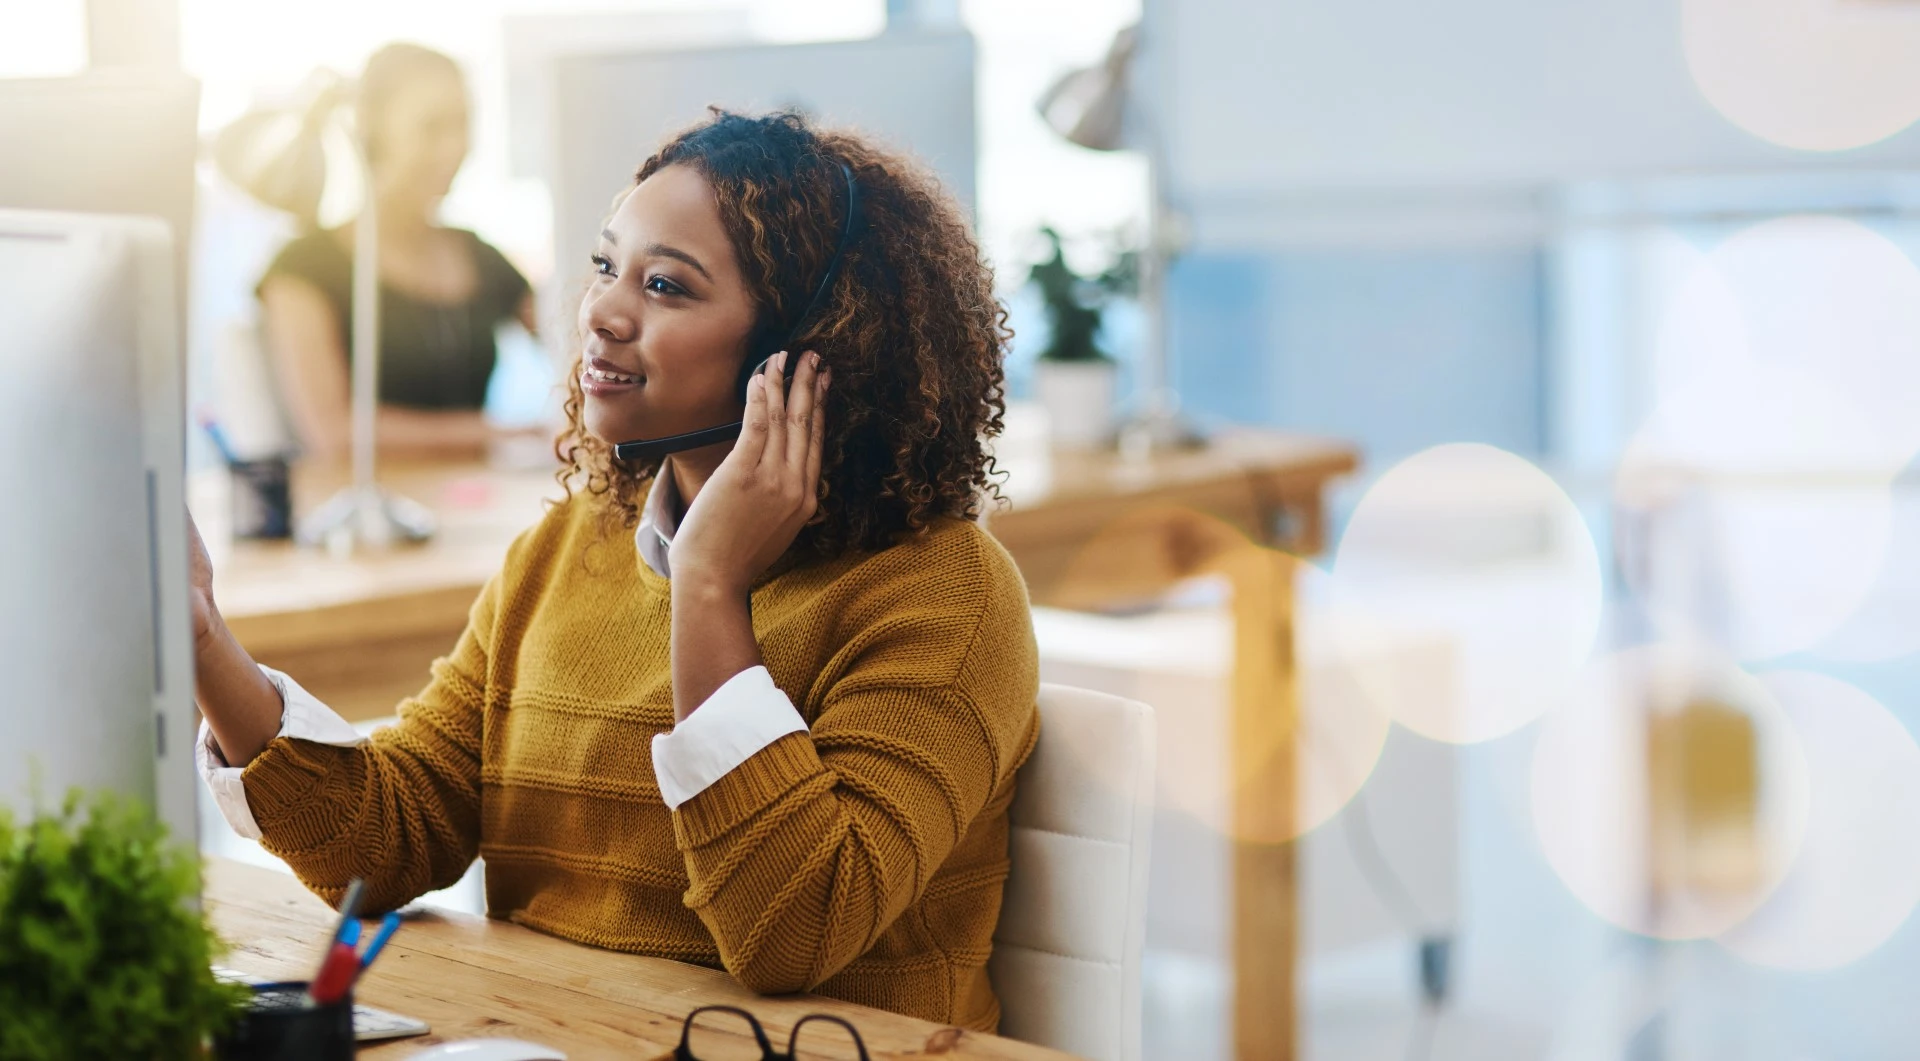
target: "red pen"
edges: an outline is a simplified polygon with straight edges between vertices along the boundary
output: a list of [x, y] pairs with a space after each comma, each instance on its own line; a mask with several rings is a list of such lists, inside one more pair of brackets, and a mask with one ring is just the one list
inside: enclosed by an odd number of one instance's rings
[[325, 955], [321, 967], [309, 984], [308, 995], [317, 1005], [328, 1005], [341, 999], [350, 990], [359, 970], [359, 958], [357, 950], [361, 927], [360, 923], [349, 916]]
[[359, 961], [354, 946], [344, 942], [333, 944], [319, 972], [309, 986], [309, 994], [317, 1005], [328, 1005], [340, 1000], [350, 988], [359, 969]]

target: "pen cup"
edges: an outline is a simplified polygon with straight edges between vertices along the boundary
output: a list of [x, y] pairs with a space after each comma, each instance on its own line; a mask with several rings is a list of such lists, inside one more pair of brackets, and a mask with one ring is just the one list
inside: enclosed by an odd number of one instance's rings
[[347, 1061], [355, 1056], [352, 994], [325, 1006], [310, 1005], [306, 998], [307, 983], [286, 982], [256, 985], [250, 1005], [230, 1031], [215, 1042], [215, 1056], [221, 1061]]
[[236, 462], [228, 464], [232, 482], [232, 527], [235, 538], [269, 540], [286, 539], [292, 536], [292, 509], [289, 464], [282, 456]]

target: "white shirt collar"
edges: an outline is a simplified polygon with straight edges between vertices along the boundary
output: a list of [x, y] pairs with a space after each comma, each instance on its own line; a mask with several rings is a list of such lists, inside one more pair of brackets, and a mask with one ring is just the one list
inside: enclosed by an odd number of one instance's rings
[[637, 551], [648, 567], [663, 578], [671, 578], [667, 556], [672, 538], [677, 529], [678, 497], [669, 471], [664, 465], [652, 484], [642, 507], [635, 537]]

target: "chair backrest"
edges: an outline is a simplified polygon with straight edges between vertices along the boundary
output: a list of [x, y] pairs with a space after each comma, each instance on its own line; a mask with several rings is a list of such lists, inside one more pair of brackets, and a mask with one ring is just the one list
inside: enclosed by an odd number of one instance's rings
[[1141, 977], [1155, 765], [1155, 734], [1152, 709], [1144, 703], [1070, 686], [1041, 684], [1039, 697], [1040, 735], [1036, 749], [1021, 770], [1011, 811], [1010, 872], [990, 963], [990, 974], [1002, 1007], [1000, 1034], [1102, 1061], [1138, 1061], [1140, 1055]]

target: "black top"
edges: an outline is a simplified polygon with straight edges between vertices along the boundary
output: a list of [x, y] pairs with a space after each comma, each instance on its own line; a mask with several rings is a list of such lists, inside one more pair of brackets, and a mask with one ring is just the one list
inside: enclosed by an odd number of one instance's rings
[[[379, 400], [384, 403], [428, 409], [479, 409], [483, 406], [496, 355], [494, 328], [499, 322], [516, 316], [529, 288], [527, 281], [499, 252], [468, 230], [448, 230], [468, 243], [478, 275], [474, 292], [463, 302], [440, 302], [418, 298], [382, 283], [380, 290], [380, 357]], [[277, 255], [263, 276], [290, 275], [315, 285], [332, 305], [342, 341], [351, 362], [352, 261], [350, 251], [335, 231], [318, 231], [290, 241]]]

